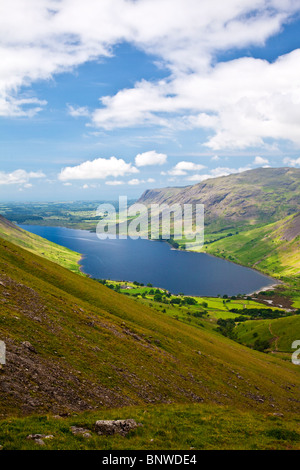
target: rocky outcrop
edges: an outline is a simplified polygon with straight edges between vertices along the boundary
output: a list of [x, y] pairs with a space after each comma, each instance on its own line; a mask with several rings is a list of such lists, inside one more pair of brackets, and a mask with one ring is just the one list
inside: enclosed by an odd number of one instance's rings
[[125, 420], [118, 420], [114, 421], [110, 420], [100, 420], [95, 423], [95, 431], [100, 435], [110, 435], [119, 434], [123, 436], [127, 435], [130, 432], [138, 427], [138, 425], [135, 420], [131, 419], [127, 419]]

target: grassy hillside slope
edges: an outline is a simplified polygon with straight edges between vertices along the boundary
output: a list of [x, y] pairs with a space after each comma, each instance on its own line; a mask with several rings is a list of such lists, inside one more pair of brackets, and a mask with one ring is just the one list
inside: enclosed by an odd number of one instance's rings
[[82, 277], [10, 243], [0, 239], [0, 338], [7, 343], [7, 364], [0, 374], [0, 416], [47, 412], [53, 413], [135, 405], [176, 402], [181, 403], [203, 402], [212, 405], [231, 406], [237, 409], [256, 409], [260, 412], [274, 412], [299, 413], [300, 374], [297, 366], [249, 349], [213, 332], [181, 323], [133, 300], [114, 292], [95, 281]]
[[252, 266], [275, 277], [280, 278], [284, 276], [296, 276], [300, 274], [300, 213], [295, 214], [275, 223], [270, 224], [254, 229], [243, 231], [239, 233], [208, 244], [204, 247], [206, 252], [218, 255], [247, 266]]
[[6, 240], [10, 241], [19, 246], [22, 247], [31, 252], [44, 257], [47, 259], [67, 268], [76, 273], [80, 273], [79, 264], [81, 255], [61, 246], [51, 242], [36, 235], [28, 232], [20, 228], [0, 215], [0, 237]]
[[271, 351], [287, 353], [288, 358], [290, 361], [291, 345], [296, 338], [300, 338], [300, 315], [288, 317], [276, 319], [266, 320], [247, 321], [247, 322], [239, 324], [235, 329], [238, 340], [251, 347], [257, 339], [269, 341]]

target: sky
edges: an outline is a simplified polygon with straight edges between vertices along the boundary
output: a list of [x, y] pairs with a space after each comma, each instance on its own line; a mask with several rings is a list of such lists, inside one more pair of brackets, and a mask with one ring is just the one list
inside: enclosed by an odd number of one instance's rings
[[123, 194], [134, 199], [150, 188], [194, 184], [207, 179], [260, 167], [300, 166], [300, 0], [0, 0], [0, 201], [112, 200]]

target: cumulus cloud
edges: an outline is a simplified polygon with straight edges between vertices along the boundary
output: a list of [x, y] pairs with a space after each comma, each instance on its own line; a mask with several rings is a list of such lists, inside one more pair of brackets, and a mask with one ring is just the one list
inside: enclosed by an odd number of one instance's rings
[[0, 185], [22, 184], [27, 187], [30, 187], [27, 185], [30, 185], [29, 181], [32, 179], [37, 179], [46, 177], [44, 173], [40, 171], [36, 172], [28, 172], [22, 169], [21, 169], [10, 172], [12, 173], [0, 172]]
[[300, 157], [298, 158], [292, 159], [294, 158], [290, 158], [286, 157], [288, 158], [284, 158], [283, 163], [289, 166], [295, 167], [300, 166]]
[[127, 182], [129, 183], [127, 184], [132, 185], [139, 185], [144, 183], [146, 181], [137, 179], [133, 179]]
[[298, 85], [300, 78], [300, 49], [278, 58], [273, 64], [264, 60], [251, 58], [241, 58], [212, 66], [205, 70], [174, 76], [169, 80], [152, 83], [140, 82], [132, 89], [122, 90], [112, 97], [106, 97], [103, 102], [104, 107], [97, 110], [93, 116], [94, 124], [100, 127], [109, 128], [127, 126], [152, 124], [175, 129], [189, 129], [204, 128], [211, 132], [205, 145], [213, 150], [221, 150], [225, 148], [238, 149], [261, 146], [270, 139], [286, 139], [299, 146], [300, 142], [299, 126], [300, 118], [300, 94]]
[[269, 160], [265, 158], [258, 156], [256, 156], [253, 163], [255, 165], [267, 165], [269, 164]]
[[[94, 124], [107, 129], [137, 125], [154, 124], [168, 126], [170, 119], [158, 113], [187, 110], [191, 112], [180, 122], [193, 126], [209, 128], [218, 126], [216, 139], [209, 142], [212, 148], [220, 148], [221, 143], [235, 141], [227, 128], [223, 129], [225, 115], [219, 115], [220, 106], [207, 107], [198, 100], [195, 105], [186, 105], [193, 95], [192, 91], [185, 96], [186, 90], [181, 94], [176, 95], [176, 89], [182, 79], [188, 82], [191, 74], [209, 81], [212, 70], [212, 60], [219, 51], [256, 45], [263, 45], [269, 37], [279, 32], [282, 26], [300, 9], [299, 2], [292, 0], [226, 0], [226, 9], [223, 0], [143, 0], [136, 1], [120, 0], [25, 0], [2, 0], [0, 6], [0, 115], [7, 116], [33, 115], [41, 109], [45, 102], [35, 97], [20, 96], [20, 90], [38, 80], [48, 80], [56, 74], [71, 70], [88, 61], [111, 56], [115, 45], [125, 41], [148, 53], [155, 55], [165, 68], [171, 70], [169, 79], [160, 83], [141, 82], [132, 89], [121, 90], [115, 97], [101, 97], [101, 107], [92, 114]], [[70, 110], [73, 115], [86, 115], [87, 108], [74, 108]], [[214, 97], [222, 96], [223, 87]], [[217, 83], [213, 82], [212, 87], [215, 92]], [[296, 56], [293, 63], [298, 70]], [[279, 96], [287, 104], [289, 100]], [[175, 96], [171, 95], [174, 87]], [[231, 64], [233, 73], [235, 66]], [[224, 113], [229, 112], [228, 106]], [[233, 107], [238, 103], [232, 102]]]
[[114, 156], [109, 159], [101, 158], [96, 159], [92, 161], [86, 161], [79, 165], [62, 169], [58, 177], [60, 181], [79, 180], [104, 179], [110, 176], [114, 177], [118, 177], [133, 173], [137, 173], [140, 171], [130, 163], [126, 163], [123, 159], [118, 159]]
[[178, 163], [167, 173], [173, 176], [177, 176], [186, 175], [188, 171], [198, 171], [204, 169], [205, 167], [204, 165], [186, 161], [182, 161]]
[[232, 174], [240, 173], [248, 170], [252, 168], [249, 164], [248, 166], [237, 168], [239, 169], [224, 167], [219, 167], [212, 169], [209, 173], [205, 174], [195, 174], [190, 176], [186, 178], [187, 181], [194, 182], [200, 182], [208, 179], [220, 177], [225, 176]]
[[160, 153], [155, 152], [157, 151], [150, 151], [139, 154], [138, 154], [135, 159], [135, 163], [137, 167], [141, 167], [155, 165], [162, 165], [166, 163], [167, 159], [167, 155]]
[[266, 158], [260, 157], [261, 156], [256, 156], [253, 162], [253, 165], [263, 166], [261, 167], [266, 168], [270, 167], [269, 162], [270, 161]]

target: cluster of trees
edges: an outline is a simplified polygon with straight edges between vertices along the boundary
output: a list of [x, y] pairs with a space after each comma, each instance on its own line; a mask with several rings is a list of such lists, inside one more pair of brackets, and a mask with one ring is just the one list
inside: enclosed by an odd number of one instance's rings
[[[217, 330], [218, 331], [223, 335], [231, 339], [239, 342], [236, 334], [234, 330], [236, 322], [246, 321], [247, 319], [241, 316], [242, 317], [237, 317], [233, 319], [219, 319], [217, 322], [218, 325]], [[253, 349], [263, 352], [265, 352], [270, 347], [269, 342], [270, 341], [259, 339], [257, 333], [254, 333], [254, 336], [257, 337], [253, 345]]]
[[4, 215], [9, 220], [18, 224], [23, 224], [30, 221], [32, 222], [35, 221], [39, 221], [43, 220], [43, 217], [34, 215], [21, 213], [14, 212], [10, 212]]
[[266, 351], [270, 346], [268, 341], [266, 340], [256, 339], [256, 341], [254, 343], [254, 349], [255, 349], [262, 352]]
[[235, 325], [235, 319], [229, 318], [231, 319], [219, 319], [217, 322], [218, 326], [217, 329], [222, 335], [234, 340], [236, 340], [236, 335], [234, 331]]
[[284, 311], [280, 310], [273, 310], [270, 308], [248, 308], [238, 309], [234, 308], [229, 310], [231, 311], [229, 312], [237, 313], [241, 315], [245, 315], [249, 316], [253, 319], [273, 319], [281, 317], [290, 315], [290, 314]]

